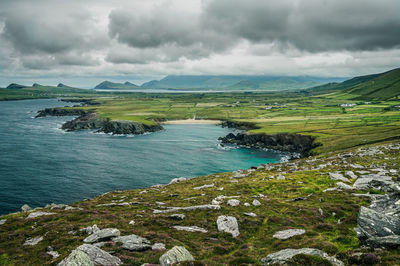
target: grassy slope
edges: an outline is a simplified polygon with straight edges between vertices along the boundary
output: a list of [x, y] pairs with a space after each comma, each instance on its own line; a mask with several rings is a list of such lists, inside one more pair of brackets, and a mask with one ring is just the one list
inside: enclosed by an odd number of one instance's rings
[[[400, 261], [400, 250], [371, 251], [362, 249], [353, 229], [356, 225], [357, 216], [360, 206], [365, 206], [369, 204], [365, 198], [356, 197], [345, 191], [321, 192], [325, 189], [334, 186], [334, 182], [328, 177], [328, 172], [352, 170], [351, 163], [365, 166], [367, 171], [371, 165], [384, 165], [389, 169], [398, 169], [400, 159], [396, 150], [380, 149], [385, 153], [372, 156], [355, 156], [345, 159], [337, 157], [334, 153], [313, 158], [297, 160], [290, 163], [277, 164], [270, 170], [260, 169], [232, 184], [231, 173], [219, 173], [208, 176], [196, 178], [180, 183], [163, 187], [138, 190], [113, 192], [90, 200], [86, 200], [72, 205], [84, 209], [68, 211], [44, 209], [57, 214], [26, 220], [27, 213], [12, 214], [2, 217], [8, 220], [0, 229], [0, 264], [19, 265], [46, 265], [57, 262], [69, 254], [71, 250], [82, 244], [86, 235], [78, 229], [96, 224], [101, 228], [113, 227], [120, 229], [122, 235], [135, 234], [149, 239], [151, 243], [160, 242], [165, 243], [168, 249], [176, 245], [184, 245], [196, 259], [207, 265], [218, 265], [248, 263], [259, 265], [259, 260], [269, 254], [285, 248], [295, 248], [310, 247], [318, 248], [345, 261], [349, 260], [354, 252], [371, 252], [376, 254], [380, 260], [381, 265], [394, 265]], [[153, 214], [152, 210], [162, 208], [155, 202], [163, 202], [168, 206], [189, 206], [201, 204], [209, 204], [217, 195], [238, 196], [242, 204], [236, 208], [223, 203], [219, 211], [195, 211], [185, 212], [186, 218], [182, 221], [175, 221], [168, 218], [168, 214]], [[102, 248], [121, 258], [128, 265], [140, 265], [145, 262], [156, 263], [163, 251], [152, 251], [134, 252], [123, 250], [119, 244], [110, 242]], [[240, 236], [236, 239], [227, 234], [217, 232], [216, 221], [219, 215], [229, 215], [237, 217], [240, 228]], [[272, 237], [275, 232], [290, 228], [301, 228], [307, 230], [306, 234], [286, 240], [279, 240]], [[174, 225], [191, 226], [195, 225], [207, 229], [209, 233], [192, 233], [177, 231], [170, 227]], [[22, 246], [27, 237], [44, 236], [44, 240], [35, 246]], [[59, 259], [54, 260], [44, 252], [49, 244], [62, 255]], [[112, 202], [138, 202], [129, 206], [106, 207], [97, 205]], [[242, 203], [253, 201], [253, 197], [261, 195], [258, 199], [263, 205], [247, 207]], [[216, 187], [194, 191], [194, 187], [214, 183]], [[286, 180], [275, 180], [268, 177], [284, 174]], [[243, 212], [255, 212], [257, 217], [244, 216]], [[328, 167], [321, 170], [313, 169], [328, 162]], [[307, 196], [307, 199], [293, 202], [294, 198]], [[135, 225], [128, 225], [131, 220], [135, 220]], [[223, 187], [224, 191], [217, 191], [218, 187]], [[319, 208], [324, 212], [321, 216]]]

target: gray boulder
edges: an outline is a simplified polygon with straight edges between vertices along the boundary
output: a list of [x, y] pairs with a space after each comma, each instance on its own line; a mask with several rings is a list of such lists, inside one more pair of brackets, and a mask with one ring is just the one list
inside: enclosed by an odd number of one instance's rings
[[233, 207], [240, 205], [240, 201], [235, 199], [229, 199], [227, 202], [227, 204]]
[[120, 232], [118, 229], [112, 228], [107, 228], [95, 232], [83, 240], [86, 243], [92, 243], [100, 241], [107, 240], [114, 237], [120, 236]]
[[159, 260], [161, 266], [167, 266], [172, 265], [176, 263], [187, 261], [194, 261], [194, 258], [186, 248], [182, 246], [175, 246], [160, 257]]
[[125, 249], [133, 251], [141, 251], [146, 250], [151, 248], [149, 240], [145, 238], [132, 234], [133, 235], [121, 236], [111, 239], [115, 242], [119, 242], [123, 244], [122, 247]]
[[273, 237], [276, 238], [283, 240], [290, 238], [294, 236], [301, 235], [305, 233], [306, 231], [302, 229], [289, 229], [287, 230], [279, 231], [274, 234]]
[[58, 266], [94, 266], [94, 264], [86, 253], [82, 251], [78, 250], [73, 250], [68, 257], [67, 257], [59, 263], [58, 262]]
[[21, 207], [21, 211], [23, 212], [27, 212], [33, 209], [29, 206], [30, 205], [25, 204]]
[[37, 244], [43, 240], [43, 236], [37, 236], [39, 237], [29, 238], [25, 241], [24, 245], [30, 245], [32, 246]]
[[54, 215], [55, 213], [46, 212], [40, 211], [36, 212], [32, 212], [28, 215], [26, 219], [31, 219], [36, 218], [42, 216]]
[[185, 217], [185, 214], [173, 214], [167, 217], [174, 220], [181, 220], [185, 219], [186, 215]]
[[156, 243], [152, 245], [151, 249], [154, 251], [159, 251], [166, 250], [165, 244], [163, 243]]
[[6, 224], [4, 223], [8, 220], [6, 219], [1, 219], [0, 221], [0, 225]]
[[378, 247], [386, 247], [395, 248], [400, 247], [400, 235], [388, 235], [390, 236], [380, 237], [372, 237], [366, 240], [366, 244], [369, 246], [377, 248]]
[[236, 218], [231, 216], [219, 216], [217, 219], [217, 223], [218, 231], [223, 232], [229, 233], [230, 234], [234, 237], [235, 237], [239, 236], [240, 232], [239, 233], [238, 223]]
[[113, 256], [107, 252], [99, 248], [89, 244], [84, 244], [80, 246], [76, 249], [76, 250], [84, 252], [90, 259], [95, 265], [104, 265], [111, 266], [118, 265], [122, 264], [121, 260], [117, 257]]
[[343, 174], [337, 173], [329, 173], [330, 177], [330, 179], [335, 180], [346, 182], [350, 182], [350, 180], [342, 175]]
[[173, 226], [174, 229], [182, 231], [195, 232], [199, 232], [205, 233], [209, 232], [205, 229], [195, 226]]
[[337, 266], [343, 266], [344, 264], [343, 262], [335, 258], [330, 256], [326, 253], [320, 250], [312, 248], [304, 248], [300, 249], [285, 249], [275, 253], [273, 253], [262, 259], [261, 262], [264, 265], [278, 264], [281, 265], [286, 263], [286, 261], [297, 255], [301, 254], [317, 256], [321, 257], [329, 261], [332, 265]]
[[362, 189], [377, 188], [370, 184], [374, 181], [377, 181], [381, 183], [381, 185], [384, 184], [390, 185], [393, 184], [392, 178], [389, 176], [375, 174], [371, 174], [369, 175], [364, 175], [358, 178], [353, 185], [354, 188], [358, 189]]

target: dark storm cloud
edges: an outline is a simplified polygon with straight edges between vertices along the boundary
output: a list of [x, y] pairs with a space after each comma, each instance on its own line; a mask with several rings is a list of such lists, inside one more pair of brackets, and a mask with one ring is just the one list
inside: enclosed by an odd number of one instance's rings
[[239, 0], [234, 2], [227, 0], [205, 1], [203, 16], [203, 26], [213, 28], [224, 34], [231, 34], [239, 38], [244, 38], [253, 42], [278, 42], [283, 45], [287, 44], [292, 45], [302, 50], [313, 51], [356, 50], [368, 50], [392, 48], [400, 45], [400, 1], [394, 0], [384, 0], [380, 1], [370, 0], [359, 0], [347, 1], [339, 0], [333, 1], [313, 0], [291, 1], [286, 0], [276, 1]]

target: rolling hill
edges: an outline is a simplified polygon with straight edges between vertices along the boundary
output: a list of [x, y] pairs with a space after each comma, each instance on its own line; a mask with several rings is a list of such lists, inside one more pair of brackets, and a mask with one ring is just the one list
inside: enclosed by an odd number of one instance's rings
[[361, 76], [355, 77], [340, 83], [330, 83], [308, 89], [308, 91], [318, 93], [334, 93], [330, 96], [332, 97], [357, 100], [385, 100], [394, 98], [400, 96], [400, 67], [383, 73]]

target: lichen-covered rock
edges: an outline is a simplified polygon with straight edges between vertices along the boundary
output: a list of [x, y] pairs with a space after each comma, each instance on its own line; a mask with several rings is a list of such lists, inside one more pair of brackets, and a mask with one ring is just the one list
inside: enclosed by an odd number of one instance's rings
[[123, 244], [122, 247], [125, 249], [133, 251], [142, 251], [151, 248], [149, 240], [145, 238], [132, 234], [133, 235], [121, 236], [111, 239], [115, 242], [119, 242]]
[[70, 255], [63, 260], [59, 263], [58, 262], [58, 266], [94, 266], [94, 264], [86, 253], [82, 251], [78, 250], [73, 250]]
[[252, 205], [255, 206], [260, 206], [261, 204], [261, 202], [255, 199], [254, 201], [253, 199]]
[[275, 253], [273, 253], [262, 259], [261, 262], [264, 265], [280, 264], [281, 265], [285, 263], [288, 260], [297, 255], [301, 254], [317, 256], [321, 257], [329, 261], [332, 265], [337, 266], [343, 266], [344, 264], [343, 262], [335, 258], [330, 256], [326, 253], [320, 250], [312, 248], [304, 248], [300, 249], [285, 249]]
[[230, 234], [234, 237], [236, 237], [240, 234], [238, 225], [237, 220], [235, 217], [229, 216], [219, 216], [217, 219], [217, 226], [219, 231], [221, 232], [225, 232]]
[[377, 181], [382, 183], [386, 183], [389, 185], [393, 183], [392, 180], [393, 179], [389, 176], [375, 174], [372, 174], [368, 175], [364, 175], [358, 178], [353, 185], [354, 188], [359, 189], [365, 189], [374, 188], [374, 186], [372, 184], [373, 181]]
[[301, 235], [305, 233], [306, 231], [302, 229], [287, 229], [289, 230], [284, 230], [276, 232], [273, 236], [275, 238], [277, 238], [283, 240], [290, 238], [294, 236]]
[[33, 212], [28, 215], [26, 219], [31, 219], [36, 218], [42, 216], [54, 215], [55, 213], [46, 212], [40, 211], [36, 212]]
[[89, 244], [84, 244], [80, 246], [76, 249], [76, 250], [84, 252], [90, 259], [95, 265], [99, 265], [114, 266], [122, 264], [121, 260], [117, 257], [113, 256], [107, 252], [99, 248]]
[[30, 205], [25, 204], [21, 207], [21, 211], [23, 212], [27, 212], [33, 209], [29, 206]]
[[160, 257], [159, 260], [161, 266], [167, 266], [172, 265], [176, 263], [188, 261], [194, 261], [194, 258], [186, 248], [182, 246], [175, 246]]
[[366, 242], [367, 245], [373, 247], [384, 247], [395, 248], [400, 247], [400, 235], [388, 235], [390, 236], [378, 237], [372, 237], [367, 239]]
[[95, 232], [83, 240], [86, 243], [92, 243], [104, 240], [110, 239], [114, 237], [120, 236], [120, 232], [118, 229], [112, 228], [107, 228]]
[[229, 199], [227, 202], [227, 204], [233, 207], [240, 205], [240, 201], [235, 199]]
[[163, 243], [156, 243], [152, 245], [151, 249], [154, 251], [159, 251], [166, 250], [165, 244]]
[[335, 180], [337, 180], [345, 182], [350, 182], [350, 180], [342, 175], [343, 174], [337, 173], [329, 173], [330, 177], [330, 179]]

